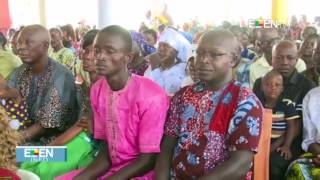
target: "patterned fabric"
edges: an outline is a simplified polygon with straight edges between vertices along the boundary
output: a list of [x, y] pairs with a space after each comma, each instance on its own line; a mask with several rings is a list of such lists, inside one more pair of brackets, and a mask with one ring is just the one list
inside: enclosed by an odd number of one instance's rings
[[254, 51], [250, 50], [252, 49], [244, 48], [241, 53], [241, 57], [244, 58], [251, 60], [250, 61], [254, 60], [255, 57], [257, 57], [257, 55]]
[[310, 160], [315, 157], [311, 154], [313, 153], [306, 153], [300, 158], [291, 163], [286, 174], [286, 180], [315, 180], [320, 179], [320, 169], [319, 167], [315, 167], [310, 161]]
[[21, 66], [13, 72], [8, 81], [8, 85], [13, 88], [17, 88], [19, 91], [23, 99], [26, 100], [28, 107], [28, 112], [32, 121], [40, 123], [43, 128], [49, 129], [46, 134], [43, 135], [40, 140], [37, 140], [33, 143], [47, 144], [55, 137], [73, 124], [77, 119], [79, 111], [79, 107], [76, 95], [76, 89], [72, 73], [63, 66], [51, 59], [49, 59], [47, 69], [41, 75], [32, 75], [31, 67], [25, 64]]
[[152, 53], [156, 52], [156, 48], [148, 44], [146, 40], [142, 34], [134, 31], [129, 32], [131, 33], [131, 38], [132, 36], [133, 41], [137, 42], [137, 43], [139, 46], [142, 52], [142, 54], [144, 57]]
[[235, 79], [241, 83], [242, 83], [243, 86], [249, 88], [250, 86], [250, 66], [253, 62], [252, 60], [245, 58], [242, 57], [239, 64], [238, 65], [235, 69]]
[[[262, 115], [262, 108], [261, 104], [254, 94], [248, 89], [243, 87], [237, 82], [233, 83], [234, 86], [240, 86], [240, 93], [233, 94], [229, 92], [223, 97], [224, 91], [228, 85], [216, 91], [210, 91], [205, 89], [205, 84], [200, 82], [192, 86], [188, 86], [180, 91], [173, 97], [169, 113], [165, 127], [165, 133], [166, 135], [178, 138], [178, 144], [175, 148], [173, 160], [173, 177], [177, 179], [195, 179], [207, 173], [229, 158], [229, 152], [239, 150], [247, 150], [256, 152], [260, 135]], [[233, 96], [238, 96], [235, 110], [229, 123], [224, 122], [218, 118], [212, 119], [219, 105], [220, 100], [226, 106], [230, 105]], [[214, 123], [227, 123], [226, 129], [219, 129], [210, 130], [209, 126], [220, 126]], [[226, 108], [223, 112], [228, 112]], [[203, 136], [206, 138], [201, 138]]]
[[66, 66], [69, 70], [73, 70], [75, 62], [74, 64], [74, 62], [76, 58], [74, 53], [68, 48], [64, 48], [66, 47], [63, 48], [56, 52], [52, 51], [52, 53], [50, 55], [51, 58], [58, 61], [60, 63]]
[[3, 106], [6, 111], [8, 115], [11, 120], [17, 120], [21, 123], [20, 124], [19, 130], [25, 129], [33, 124], [33, 121], [29, 118], [27, 105], [26, 102], [27, 101], [22, 100], [19, 102], [14, 102], [13, 100], [5, 99], [0, 98], [0, 106]]

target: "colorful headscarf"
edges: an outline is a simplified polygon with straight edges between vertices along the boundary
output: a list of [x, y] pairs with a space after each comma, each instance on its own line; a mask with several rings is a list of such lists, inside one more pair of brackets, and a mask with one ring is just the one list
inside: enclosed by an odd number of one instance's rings
[[129, 32], [131, 33], [132, 40], [136, 42], [139, 46], [142, 51], [142, 53], [144, 57], [150, 54], [155, 52], [156, 50], [156, 48], [148, 44], [146, 40], [142, 34], [138, 32], [134, 31]]
[[188, 41], [188, 40], [183, 37], [180, 33], [175, 30], [171, 28], [167, 28], [161, 33], [159, 39], [159, 43], [162, 42], [168, 43], [168, 44], [178, 52], [178, 57], [182, 62], [186, 62], [188, 58], [189, 53], [191, 48], [191, 44]]

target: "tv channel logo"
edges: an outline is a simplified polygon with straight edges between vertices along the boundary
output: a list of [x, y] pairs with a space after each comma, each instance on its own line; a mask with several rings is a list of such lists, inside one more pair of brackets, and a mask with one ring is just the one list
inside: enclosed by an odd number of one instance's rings
[[281, 25], [280, 24], [278, 21], [270, 19], [250, 19], [249, 18], [248, 23], [249, 28], [277, 28]]
[[16, 161], [19, 162], [43, 162], [41, 161], [48, 162], [63, 162], [67, 160], [67, 147], [65, 146], [17, 146], [16, 149]]

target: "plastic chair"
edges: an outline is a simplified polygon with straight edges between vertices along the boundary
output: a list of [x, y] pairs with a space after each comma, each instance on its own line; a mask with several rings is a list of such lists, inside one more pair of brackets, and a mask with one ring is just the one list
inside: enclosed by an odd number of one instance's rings
[[263, 120], [260, 139], [258, 147], [258, 152], [254, 157], [254, 180], [269, 180], [269, 167], [270, 147], [271, 136], [272, 124], [272, 110], [270, 109], [265, 109], [264, 111]]

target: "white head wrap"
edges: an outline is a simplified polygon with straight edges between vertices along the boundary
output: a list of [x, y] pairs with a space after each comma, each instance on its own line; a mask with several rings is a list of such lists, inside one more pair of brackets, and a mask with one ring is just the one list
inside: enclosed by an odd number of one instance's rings
[[168, 43], [168, 44], [178, 52], [178, 57], [182, 62], [186, 62], [190, 53], [191, 45], [188, 41], [188, 40], [183, 37], [180, 33], [175, 30], [171, 28], [167, 28], [161, 33], [159, 39], [159, 43], [162, 42]]

